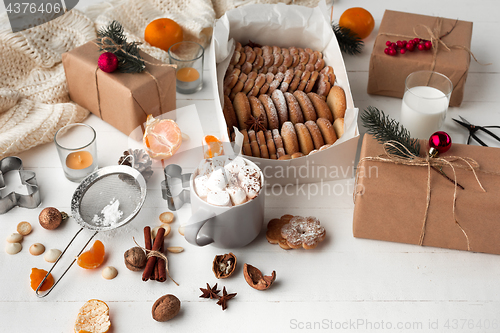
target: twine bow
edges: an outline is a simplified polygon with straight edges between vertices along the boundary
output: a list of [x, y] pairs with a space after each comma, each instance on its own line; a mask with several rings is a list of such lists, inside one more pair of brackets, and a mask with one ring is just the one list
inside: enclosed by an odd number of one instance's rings
[[[360, 160], [358, 165], [365, 161], [375, 161], [412, 166], [418, 166], [427, 167], [428, 171], [427, 176], [427, 190], [426, 205], [418, 245], [423, 245], [425, 235], [428, 213], [431, 197], [431, 167], [439, 167], [448, 166], [452, 169], [453, 173], [454, 190], [452, 207], [453, 219], [464, 235], [467, 243], [467, 250], [471, 252], [470, 242], [469, 237], [456, 218], [457, 181], [456, 168], [468, 170], [472, 171], [477, 183], [483, 192], [486, 192], [477, 175], [476, 171], [480, 165], [472, 158], [456, 156], [434, 157], [427, 156], [423, 157], [417, 156], [410, 152], [405, 146], [398, 142], [390, 140], [383, 144], [385, 154], [373, 157], [365, 157]], [[359, 177], [359, 167], [356, 173], [355, 186], [356, 190]], [[354, 202], [359, 192], [354, 191]]]
[[133, 236], [134, 243], [139, 247], [146, 252], [146, 258], [148, 259], [151, 257], [156, 257], [165, 260], [166, 266], [166, 272], [168, 277], [178, 286], [180, 285], [170, 276], [168, 268], [168, 259], [166, 255], [158, 251], [150, 250], [147, 249], [139, 245], [136, 241], [134, 237]]

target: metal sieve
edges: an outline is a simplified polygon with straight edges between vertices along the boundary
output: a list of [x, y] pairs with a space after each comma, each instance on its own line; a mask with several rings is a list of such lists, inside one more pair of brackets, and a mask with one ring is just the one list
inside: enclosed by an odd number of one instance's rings
[[[142, 207], [146, 197], [146, 182], [141, 173], [132, 167], [121, 165], [105, 167], [96, 171], [85, 178], [76, 189], [71, 200], [71, 215], [81, 227], [66, 247], [60, 256], [46, 275], [36, 290], [37, 297], [44, 297], [48, 295], [71, 267], [77, 259], [74, 259], [61, 276], [47, 292], [43, 294], [39, 294], [39, 290], [43, 283], [65, 253], [74, 240], [84, 228], [95, 231], [78, 254], [79, 256], [98, 232], [112, 230], [122, 226], [131, 221], [138, 213]], [[119, 201], [119, 209], [123, 213], [120, 218], [115, 221], [106, 221], [103, 215], [103, 208], [115, 200]]]

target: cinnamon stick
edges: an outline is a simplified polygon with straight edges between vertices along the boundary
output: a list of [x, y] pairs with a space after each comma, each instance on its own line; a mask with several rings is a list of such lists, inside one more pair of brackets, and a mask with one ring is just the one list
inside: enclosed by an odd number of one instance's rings
[[[166, 281], [167, 276], [166, 275], [166, 264], [164, 259], [160, 258], [159, 257], [157, 261], [158, 273], [158, 277], [157, 281], [162, 282]], [[163, 241], [160, 250], [160, 252], [164, 253], [164, 243]]]
[[[157, 260], [157, 256], [150, 256], [147, 261], [146, 266], [143, 273], [142, 280], [147, 282], [150, 278], [152, 274]], [[164, 228], [159, 228], [156, 237], [152, 246], [152, 251], [157, 251], [161, 248], [160, 247], [163, 242], [165, 230]]]
[[[152, 248], [151, 233], [151, 229], [149, 226], [145, 226], [147, 227], [144, 227], [144, 233], [145, 247], [147, 250], [151, 250]], [[150, 278], [149, 275], [148, 278]]]

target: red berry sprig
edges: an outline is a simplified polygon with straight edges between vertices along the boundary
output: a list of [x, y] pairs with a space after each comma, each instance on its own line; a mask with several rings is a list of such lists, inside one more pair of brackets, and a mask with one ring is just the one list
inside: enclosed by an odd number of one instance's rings
[[414, 39], [407, 41], [406, 40], [394, 42], [388, 41], [386, 43], [387, 48], [384, 49], [384, 53], [388, 55], [395, 56], [399, 53], [404, 55], [407, 51], [412, 52], [417, 49], [421, 51], [426, 51], [432, 49], [432, 42], [428, 40], [424, 40], [419, 38], [414, 38]]

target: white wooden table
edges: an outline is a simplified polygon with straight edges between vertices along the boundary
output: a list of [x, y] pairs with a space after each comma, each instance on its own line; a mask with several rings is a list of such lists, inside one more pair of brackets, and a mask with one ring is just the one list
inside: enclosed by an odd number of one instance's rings
[[[187, 243], [176, 230], [185, 217], [180, 212], [166, 241], [169, 246], [177, 245], [186, 248], [183, 253], [169, 256], [171, 274], [181, 286], [172, 283], [142, 282], [140, 274], [125, 269], [122, 253], [134, 245], [132, 236], [142, 243], [142, 230], [145, 225], [158, 226], [158, 214], [168, 210], [160, 192], [161, 165], [155, 165], [153, 178], [148, 182], [148, 195], [143, 209], [131, 223], [120, 229], [95, 236], [105, 244], [107, 252], [105, 264], [117, 267], [119, 275], [109, 282], [101, 277], [101, 269], [84, 270], [75, 265], [48, 297], [39, 300], [28, 285], [31, 267], [49, 269], [50, 265], [41, 258], [30, 255], [27, 248], [38, 241], [49, 248], [63, 248], [79, 227], [72, 219], [54, 231], [43, 230], [38, 223], [38, 215], [42, 208], [50, 206], [69, 211], [71, 195], [78, 184], [65, 180], [54, 144], [46, 144], [19, 155], [26, 169], [35, 171], [42, 196], [42, 205], [36, 209], [15, 208], [0, 217], [0, 234], [3, 239], [13, 232], [20, 221], [29, 221], [35, 229], [23, 242], [23, 251], [12, 256], [0, 251], [0, 332], [71, 332], [79, 309], [86, 300], [97, 298], [109, 304], [113, 332], [238, 332], [336, 331], [453, 332], [500, 332], [500, 283], [500, 257], [496, 256], [352, 238], [352, 179], [330, 183], [346, 190], [327, 196], [309, 194], [281, 197], [266, 195], [266, 220], [288, 214], [318, 217], [327, 229], [328, 237], [315, 251], [300, 250], [286, 251], [267, 243], [264, 232], [250, 246], [234, 250], [239, 264], [237, 274], [225, 280], [217, 280], [211, 270], [213, 257], [225, 251], [211, 247], [198, 248]], [[467, 133], [450, 119], [460, 114], [476, 124], [500, 124], [499, 100], [500, 68], [497, 60], [500, 48], [496, 40], [499, 22], [497, 1], [433, 1], [360, 0], [355, 2], [335, 1], [335, 20], [347, 7], [360, 6], [370, 10], [376, 21], [375, 30], [367, 40], [363, 53], [358, 56], [344, 56], [356, 107], [362, 110], [372, 104], [399, 120], [400, 99], [368, 95], [366, 91], [369, 57], [384, 10], [389, 9], [474, 21], [472, 49], [479, 61], [494, 63], [488, 67], [471, 62], [463, 105], [459, 108], [450, 108], [445, 127], [455, 142], [465, 143]], [[92, 115], [84, 122], [96, 128], [100, 167], [116, 164], [121, 152], [129, 148], [129, 138]], [[205, 80], [206, 85], [201, 92], [191, 96], [178, 94], [178, 107], [195, 104], [205, 133], [216, 134], [215, 109], [212, 95], [213, 83]], [[159, 323], [151, 319], [151, 307], [156, 299], [167, 293], [175, 294], [182, 302], [181, 314], [169, 322]], [[269, 275], [275, 269], [278, 278], [272, 288], [263, 292], [250, 288], [243, 279], [242, 263], [250, 263]], [[211, 300], [198, 298], [206, 282], [218, 285], [238, 294], [224, 311]], [[90, 232], [83, 232], [62, 264], [71, 259]], [[91, 3], [83, 0], [79, 7], [84, 7]]]

